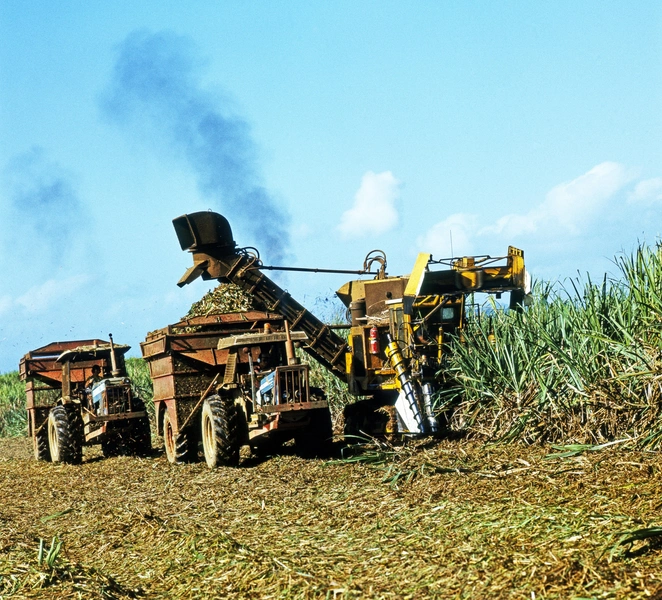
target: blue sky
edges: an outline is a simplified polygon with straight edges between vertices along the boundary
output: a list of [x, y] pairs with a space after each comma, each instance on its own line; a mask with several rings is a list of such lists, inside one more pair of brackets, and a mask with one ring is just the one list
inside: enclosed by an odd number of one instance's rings
[[[175, 283], [191, 261], [179, 248], [170, 220], [181, 214], [211, 208], [228, 216], [239, 244], [259, 247], [265, 263], [359, 269], [368, 250], [385, 249], [391, 274], [408, 273], [418, 252], [427, 251], [440, 258], [454, 253], [504, 255], [509, 244], [522, 248], [534, 279], [561, 279], [584, 271], [597, 276], [612, 268], [611, 257], [641, 241], [655, 243], [662, 229], [662, 4], [658, 2], [204, 2], [47, 2], [4, 0], [0, 5], [0, 357], [0, 373], [15, 369], [24, 352], [54, 340], [114, 336], [137, 353], [146, 332], [178, 320], [211, 285], [200, 281], [180, 290]], [[289, 274], [280, 283], [310, 307], [344, 282], [343, 276]]]

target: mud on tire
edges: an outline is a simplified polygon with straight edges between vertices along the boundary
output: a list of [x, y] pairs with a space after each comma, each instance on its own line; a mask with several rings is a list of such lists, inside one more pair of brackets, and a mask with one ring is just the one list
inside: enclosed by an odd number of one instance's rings
[[206, 399], [203, 405], [201, 420], [202, 439], [206, 463], [211, 468], [219, 466], [237, 466], [239, 462], [239, 454], [243, 438], [242, 425], [243, 421], [240, 414], [241, 409], [236, 405], [232, 397], [213, 395]]
[[83, 425], [78, 406], [73, 405], [59, 405], [52, 408], [49, 413], [48, 422], [48, 439], [51, 458], [53, 462], [60, 463], [79, 464], [82, 460]]

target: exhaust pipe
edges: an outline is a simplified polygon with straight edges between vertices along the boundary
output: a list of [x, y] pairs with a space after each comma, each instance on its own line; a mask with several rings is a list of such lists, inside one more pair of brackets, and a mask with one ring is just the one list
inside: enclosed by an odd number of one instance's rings
[[285, 323], [286, 342], [285, 342], [288, 365], [296, 365], [300, 362], [295, 353], [294, 344], [292, 340], [289, 326], [289, 322], [285, 318], [284, 325]]
[[112, 333], [109, 333], [110, 344], [111, 352], [111, 366], [112, 370], [111, 373], [113, 377], [119, 377], [120, 373], [117, 367], [117, 363], [115, 350]]

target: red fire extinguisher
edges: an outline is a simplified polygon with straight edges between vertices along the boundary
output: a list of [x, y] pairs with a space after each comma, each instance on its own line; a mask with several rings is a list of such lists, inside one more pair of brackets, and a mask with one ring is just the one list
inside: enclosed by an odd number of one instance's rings
[[370, 329], [369, 336], [369, 352], [374, 355], [379, 354], [380, 350], [380, 346], [378, 336], [378, 330], [376, 326], [374, 326]]

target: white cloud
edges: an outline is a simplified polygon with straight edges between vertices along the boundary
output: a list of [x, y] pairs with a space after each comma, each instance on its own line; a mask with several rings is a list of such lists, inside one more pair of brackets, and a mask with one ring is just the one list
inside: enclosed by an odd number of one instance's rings
[[15, 303], [23, 308], [30, 313], [39, 313], [46, 310], [59, 300], [70, 296], [88, 282], [89, 278], [84, 275], [77, 275], [59, 281], [54, 279], [49, 280], [40, 285], [32, 287], [29, 291], [16, 299]]
[[479, 231], [479, 235], [490, 234], [495, 234], [499, 235], [504, 233], [510, 237], [531, 233], [535, 233], [538, 227], [536, 215], [532, 213], [526, 215], [510, 214], [499, 218], [494, 224], [484, 227]]
[[434, 225], [423, 235], [417, 239], [417, 245], [421, 251], [428, 252], [438, 259], [461, 255], [469, 255], [472, 251], [471, 235], [476, 229], [477, 218], [473, 215], [457, 213]]
[[547, 194], [545, 200], [532, 215], [535, 219], [538, 225], [543, 225], [552, 220], [560, 224], [562, 228], [571, 233], [576, 234], [602, 210], [607, 202], [633, 178], [633, 174], [622, 165], [612, 162], [604, 162], [594, 167], [586, 173], [569, 182], [557, 185]]
[[368, 233], [377, 234], [384, 233], [394, 228], [397, 224], [399, 219], [395, 204], [400, 196], [400, 188], [401, 182], [395, 178], [391, 171], [387, 171], [377, 174], [369, 170], [363, 175], [360, 187], [355, 196], [353, 207], [343, 213], [338, 228], [344, 238], [364, 236]]
[[649, 205], [658, 202], [662, 201], [662, 176], [641, 181], [638, 183], [628, 197], [628, 203], [637, 204], [645, 204]]
[[[471, 253], [475, 237], [504, 236], [511, 240], [519, 236], [540, 233], [555, 235], [561, 233], [580, 235], [588, 225], [606, 211], [610, 202], [634, 177], [634, 172], [620, 164], [612, 162], [603, 162], [577, 178], [558, 185], [551, 189], [540, 203], [524, 214], [506, 214], [490, 224], [480, 226], [478, 215], [456, 214], [432, 226], [418, 241], [419, 248], [439, 256], [450, 256], [450, 233], [452, 232], [454, 255]], [[634, 189], [639, 198], [662, 197], [662, 177], [641, 183]]]

